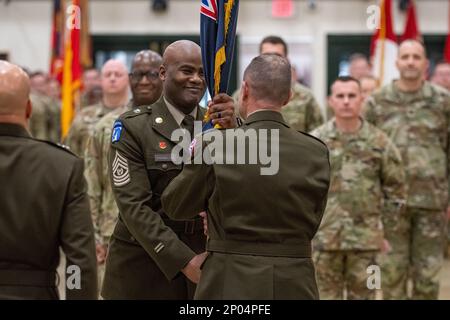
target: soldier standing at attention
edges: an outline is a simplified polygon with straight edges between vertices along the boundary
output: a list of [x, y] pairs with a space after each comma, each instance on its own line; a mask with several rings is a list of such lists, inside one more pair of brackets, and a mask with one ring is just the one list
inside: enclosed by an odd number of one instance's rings
[[423, 80], [428, 66], [425, 49], [421, 42], [414, 40], [406, 40], [400, 44], [396, 64], [401, 77], [377, 91], [369, 98], [366, 105], [365, 116], [368, 121], [383, 130], [390, 138], [400, 151], [405, 168], [408, 191], [406, 213], [401, 220], [399, 228], [396, 233], [387, 233], [386, 236], [392, 248], [382, 265], [383, 270], [383, 294], [385, 298], [407, 299], [407, 275], [411, 272], [413, 284], [412, 299], [437, 299], [439, 291], [438, 275], [443, 262], [444, 224], [448, 203], [448, 184], [450, 148], [449, 138], [450, 128], [450, 97], [446, 90]]
[[101, 75], [97, 69], [93, 68], [90, 68], [83, 71], [83, 89], [81, 97], [80, 106], [81, 109], [85, 107], [97, 104], [101, 101], [102, 96]]
[[[209, 238], [207, 244], [208, 257], [203, 266], [200, 281], [195, 295], [196, 299], [319, 299], [311, 253], [311, 241], [318, 228], [325, 208], [329, 184], [330, 170], [327, 147], [319, 140], [307, 134], [292, 130], [280, 114], [282, 106], [289, 102], [291, 94], [291, 66], [287, 59], [275, 54], [263, 54], [253, 59], [245, 71], [240, 94], [240, 112], [246, 119], [242, 127], [236, 130], [209, 131], [204, 134], [203, 139], [211, 134], [217, 137], [225, 148], [214, 148], [214, 157], [218, 162], [194, 164], [206, 153], [211, 157], [211, 145], [205, 142], [204, 148], [194, 145], [194, 161], [190, 164], [186, 163], [181, 174], [174, 178], [163, 194], [162, 201], [165, 212], [173, 219], [187, 219], [195, 217], [199, 212], [207, 211]], [[238, 162], [253, 145], [262, 145], [268, 142], [272, 154], [278, 156], [279, 168], [268, 175], [261, 175], [262, 165]], [[226, 148], [232, 143], [235, 147], [242, 136], [246, 137], [243, 148]], [[263, 138], [259, 134], [269, 131], [269, 137]], [[234, 161], [230, 163], [230, 154]], [[239, 187], [239, 194], [234, 193]], [[226, 164], [222, 161], [227, 157]]]
[[[285, 105], [281, 111], [282, 114], [287, 123], [292, 128], [299, 131], [308, 132], [321, 125], [324, 121], [319, 105], [310, 90], [293, 79], [291, 89], [293, 93], [289, 102]], [[277, 36], [266, 36], [260, 44], [259, 52], [260, 54], [273, 53], [281, 56], [287, 58], [288, 54], [288, 47], [285, 41], [281, 38]], [[233, 94], [236, 104], [236, 114], [239, 114], [238, 102], [240, 94], [239, 89]]]
[[160, 98], [162, 90], [162, 82], [159, 77], [159, 68], [162, 63], [162, 59], [160, 55], [150, 50], [145, 50], [136, 54], [132, 66], [131, 72], [129, 76], [132, 94], [132, 99], [125, 108], [117, 108], [103, 117], [95, 126], [92, 134], [88, 140], [86, 148], [85, 159], [85, 176], [87, 183], [93, 221], [96, 233], [97, 249], [97, 253], [99, 268], [99, 281], [103, 278], [105, 262], [109, 240], [117, 220], [119, 211], [115, 202], [114, 196], [112, 192], [108, 168], [109, 164], [108, 157], [110, 147], [111, 135], [114, 122], [121, 114], [129, 110], [138, 108], [148, 106], [154, 103]]
[[[119, 210], [119, 219], [115, 227], [109, 246], [102, 295], [106, 299], [191, 299], [200, 275], [200, 265], [203, 260], [206, 239], [203, 234], [203, 223], [200, 217], [186, 221], [174, 221], [168, 218], [162, 209], [160, 197], [167, 185], [181, 171], [182, 165], [172, 162], [171, 153], [176, 144], [171, 137], [173, 131], [183, 128], [192, 133], [194, 127], [194, 120], [202, 121], [205, 112], [198, 105], [204, 95], [206, 86], [201, 57], [200, 47], [193, 42], [184, 40], [171, 43], [164, 52], [163, 63], [160, 67], [159, 74], [163, 84], [163, 96], [153, 105], [138, 108], [121, 115], [114, 125], [111, 141], [109, 164], [112, 187]], [[233, 99], [223, 93], [214, 97], [210, 112], [214, 123], [218, 122], [224, 127], [236, 126]]]
[[66, 299], [97, 299], [97, 282], [94, 234], [83, 175], [83, 162], [69, 151], [52, 143], [33, 139], [28, 132], [28, 122], [32, 109], [29, 98], [30, 88], [28, 76], [19, 67], [0, 60], [0, 179], [3, 183], [0, 188], [0, 299], [59, 299], [56, 284], [56, 270], [59, 263], [59, 248], [65, 253], [67, 271], [79, 278], [66, 287]]
[[406, 193], [405, 176], [399, 151], [384, 133], [360, 117], [363, 101], [360, 84], [354, 77], [340, 77], [332, 85], [329, 103], [336, 117], [310, 133], [326, 143], [330, 151], [331, 173], [331, 183], [326, 210], [320, 228], [314, 239], [314, 258], [317, 271], [317, 278], [321, 299], [343, 299], [346, 290], [348, 299], [375, 299], [375, 290], [367, 286], [368, 273], [367, 268], [371, 265], [376, 265], [376, 255], [389, 246], [384, 240], [383, 231], [391, 233], [396, 231], [397, 222], [404, 208]]
[[85, 156], [84, 155], [87, 141], [95, 125], [104, 115], [117, 108], [124, 108], [128, 101], [128, 91], [129, 85], [126, 65], [117, 60], [109, 60], [103, 66], [101, 74], [101, 81], [103, 93], [102, 100], [98, 104], [86, 107], [80, 110], [77, 114], [64, 141], [71, 149], [74, 153], [81, 157]]

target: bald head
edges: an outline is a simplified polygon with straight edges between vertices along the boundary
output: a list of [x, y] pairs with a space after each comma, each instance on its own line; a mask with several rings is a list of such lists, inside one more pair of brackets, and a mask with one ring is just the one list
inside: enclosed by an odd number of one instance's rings
[[132, 71], [134, 70], [137, 64], [156, 65], [159, 67], [162, 63], [162, 59], [161, 55], [151, 50], [142, 50], [136, 54], [133, 60], [132, 67]]
[[8, 115], [22, 116], [25, 120], [26, 111], [29, 100], [30, 88], [29, 76], [19, 67], [8, 62], [4, 61], [0, 61], [0, 116], [10, 116]]
[[162, 82], [159, 76], [159, 69], [162, 63], [162, 57], [156, 52], [149, 50], [144, 50], [137, 53], [133, 60], [132, 67], [129, 79], [130, 79], [130, 84], [133, 97], [133, 102], [135, 106], [146, 105], [150, 105], [156, 102], [160, 97], [162, 93]]
[[204, 94], [206, 86], [202, 62], [201, 51], [200, 47], [194, 42], [186, 40], [180, 40], [169, 45], [166, 49], [163, 55], [163, 63], [160, 68], [160, 77], [163, 82], [163, 95], [171, 104], [186, 114], [190, 113], [198, 104], [202, 98]]
[[102, 75], [106, 72], [113, 70], [116, 71], [121, 71], [126, 73], [127, 72], [127, 68], [124, 63], [119, 60], [115, 59], [110, 59], [104, 64], [101, 70]]
[[163, 55], [163, 64], [167, 66], [176, 63], [178, 63], [183, 60], [185, 56], [194, 56], [196, 55], [201, 58], [201, 49], [199, 45], [194, 42], [187, 40], [180, 40], [175, 42], [174, 42], [167, 47]]
[[112, 59], [106, 62], [103, 66], [101, 72], [101, 84], [104, 96], [117, 95], [122, 95], [126, 94], [129, 85], [128, 78], [128, 73], [127, 68], [124, 63], [118, 60]]

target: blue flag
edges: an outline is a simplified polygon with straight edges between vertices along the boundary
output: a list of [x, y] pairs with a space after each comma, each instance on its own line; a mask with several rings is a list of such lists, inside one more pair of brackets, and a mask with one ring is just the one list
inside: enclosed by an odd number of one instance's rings
[[[239, 0], [201, 0], [200, 41], [201, 46], [203, 67], [209, 92], [212, 98], [219, 93], [227, 93], [233, 58], [238, 12], [239, 4]], [[207, 112], [204, 119], [205, 123], [203, 131], [213, 127]]]

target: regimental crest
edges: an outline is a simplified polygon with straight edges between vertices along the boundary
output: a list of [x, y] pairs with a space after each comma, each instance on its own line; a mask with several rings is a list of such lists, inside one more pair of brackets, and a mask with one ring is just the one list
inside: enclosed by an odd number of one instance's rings
[[200, 13], [215, 21], [217, 21], [218, 12], [217, 7], [217, 1], [215, 0], [202, 0]]
[[130, 178], [128, 162], [126, 158], [119, 153], [120, 152], [116, 150], [115, 158], [114, 159], [112, 164], [113, 180], [114, 185], [118, 187], [124, 186], [130, 182]]

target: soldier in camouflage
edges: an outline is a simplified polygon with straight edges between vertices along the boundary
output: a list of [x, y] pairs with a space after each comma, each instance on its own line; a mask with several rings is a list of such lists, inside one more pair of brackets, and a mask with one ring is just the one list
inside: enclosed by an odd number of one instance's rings
[[[285, 120], [290, 127], [298, 131], [308, 132], [319, 126], [324, 122], [319, 105], [310, 90], [304, 86], [293, 80], [292, 87], [292, 96], [290, 102], [282, 108], [281, 112]], [[284, 40], [276, 36], [268, 36], [261, 41], [260, 48], [260, 54], [269, 53], [274, 53], [286, 58], [288, 54], [287, 45]], [[239, 89], [233, 95], [235, 102], [236, 110], [236, 114], [243, 118], [239, 114]]]
[[384, 237], [384, 229], [395, 230], [406, 199], [405, 176], [399, 151], [384, 133], [364, 120], [360, 116], [363, 102], [363, 98], [359, 81], [351, 77], [340, 77], [333, 83], [329, 103], [335, 114], [335, 118], [313, 131], [313, 135], [323, 140], [329, 148], [331, 168], [331, 183], [328, 195], [328, 201], [323, 220], [313, 242], [318, 284], [321, 299], [343, 299], [346, 291], [348, 299], [375, 299], [375, 291], [368, 286], [368, 277], [367, 268], [371, 265], [375, 265], [377, 254], [387, 247]]
[[76, 153], [79, 156], [83, 158], [87, 141], [96, 123], [105, 115], [116, 108], [122, 108], [128, 103], [128, 88], [129, 84], [126, 66], [121, 62], [117, 60], [108, 60], [102, 68], [101, 77], [103, 96], [102, 101], [98, 104], [83, 108], [76, 116], [66, 137], [64, 143], [70, 147], [72, 152]]
[[49, 131], [47, 119], [47, 109], [48, 111], [47, 103], [47, 99], [44, 95], [32, 92], [30, 95], [31, 104], [32, 104], [33, 111], [32, 115], [30, 119], [29, 128], [31, 134], [34, 138], [42, 140], [49, 140]]
[[88, 106], [94, 105], [100, 103], [102, 98], [101, 79], [101, 74], [97, 69], [93, 68], [89, 68], [84, 70], [83, 75], [83, 91], [81, 95], [80, 108], [82, 109]]
[[133, 99], [123, 108], [118, 108], [110, 112], [101, 119], [94, 127], [92, 135], [88, 139], [85, 155], [85, 176], [88, 187], [88, 193], [93, 221], [96, 234], [96, 240], [97, 254], [99, 269], [99, 281], [102, 280], [104, 272], [104, 264], [106, 257], [109, 240], [117, 221], [119, 211], [112, 192], [108, 170], [109, 163], [108, 158], [112, 128], [115, 120], [123, 113], [131, 109], [139, 110], [139, 106], [151, 105], [157, 101], [161, 95], [162, 89], [162, 82], [159, 78], [159, 68], [162, 62], [162, 57], [158, 54], [149, 50], [145, 50], [136, 54], [129, 77]]
[[449, 143], [450, 121], [450, 97], [446, 91], [423, 80], [428, 66], [425, 49], [422, 43], [415, 40], [406, 40], [400, 45], [397, 60], [397, 65], [401, 78], [375, 92], [365, 105], [365, 118], [386, 132], [399, 149], [404, 162], [408, 188], [408, 196], [406, 212], [396, 232], [386, 234], [392, 249], [385, 258], [383, 265], [383, 294], [385, 298], [400, 299], [407, 299], [407, 279], [410, 272], [413, 283], [412, 299], [437, 299], [439, 290], [438, 274], [442, 265], [445, 212], [448, 205], [448, 183], [450, 147]]

